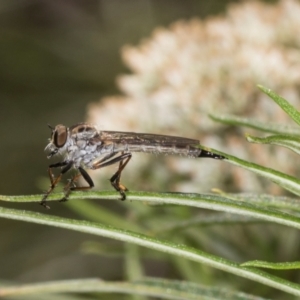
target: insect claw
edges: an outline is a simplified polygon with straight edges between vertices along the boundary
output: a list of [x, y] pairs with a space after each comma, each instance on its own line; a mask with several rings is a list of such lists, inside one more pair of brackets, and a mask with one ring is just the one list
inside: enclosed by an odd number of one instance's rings
[[41, 204], [44, 208], [49, 209], [50, 209], [50, 206], [47, 205], [45, 200], [43, 200], [40, 202], [40, 206]]
[[122, 191], [120, 188], [119, 192], [121, 196], [121, 199], [119, 200], [124, 201], [126, 200], [126, 195], [123, 189]]

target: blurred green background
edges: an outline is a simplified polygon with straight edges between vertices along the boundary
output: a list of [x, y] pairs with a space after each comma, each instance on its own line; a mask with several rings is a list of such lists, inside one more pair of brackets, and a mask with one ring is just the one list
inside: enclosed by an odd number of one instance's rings
[[[223, 13], [228, 3], [240, 1], [158, 0], [134, 0], [54, 1], [9, 0], [0, 2], [1, 24], [0, 29], [1, 95], [0, 99], [1, 137], [0, 155], [2, 162], [0, 193], [9, 195], [41, 193], [40, 182], [47, 178], [47, 167], [49, 163], [43, 151], [50, 135], [47, 123], [54, 125], [61, 123], [69, 125], [85, 120], [87, 104], [98, 101], [101, 97], [118, 93], [115, 83], [116, 76], [127, 71], [120, 58], [120, 48], [127, 44], [136, 44], [151, 33], [157, 26], [167, 26], [174, 21], [195, 17], [204, 18], [208, 16]], [[0, 219], [0, 280], [23, 282], [90, 277], [100, 277], [107, 280], [123, 279], [122, 258], [118, 256], [106, 257], [80, 254], [80, 246], [86, 239], [85, 235], [69, 231]], [[79, 217], [65, 204], [51, 205], [51, 211], [45, 211], [35, 203], [4, 206], [70, 217]], [[168, 263], [149, 260], [144, 262], [149, 276], [176, 276]], [[121, 243], [107, 241], [114, 247], [123, 247]], [[101, 241], [101, 239], [91, 237], [91, 240]]]

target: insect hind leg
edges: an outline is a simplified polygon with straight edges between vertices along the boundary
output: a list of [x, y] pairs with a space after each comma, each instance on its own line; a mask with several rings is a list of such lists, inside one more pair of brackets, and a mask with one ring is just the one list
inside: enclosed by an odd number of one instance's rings
[[122, 202], [123, 201], [126, 200], [126, 196], [125, 191], [129, 191], [128, 190], [125, 186], [120, 183], [121, 174], [124, 169], [132, 157], [132, 155], [131, 153], [127, 153], [122, 155], [124, 155], [124, 156], [122, 160], [120, 161], [118, 170], [110, 179], [110, 181], [113, 187], [120, 193]]
[[105, 157], [100, 161], [99, 161], [93, 165], [93, 169], [97, 169], [105, 167], [113, 164], [119, 162], [119, 166], [117, 171], [110, 179], [111, 185], [120, 193], [122, 201], [126, 199], [126, 196], [125, 191], [129, 191], [128, 190], [125, 186], [120, 183], [120, 180], [121, 174], [125, 167], [129, 161], [131, 159], [132, 155], [131, 153], [126, 153], [122, 152], [119, 156], [112, 158], [112, 157], [116, 155], [116, 153], [110, 154]]

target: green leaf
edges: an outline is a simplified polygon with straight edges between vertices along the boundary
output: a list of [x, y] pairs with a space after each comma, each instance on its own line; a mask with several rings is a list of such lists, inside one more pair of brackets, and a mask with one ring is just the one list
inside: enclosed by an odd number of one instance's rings
[[212, 288], [189, 282], [151, 278], [147, 278], [142, 280], [130, 282], [109, 282], [96, 279], [65, 280], [31, 284], [27, 284], [0, 288], [0, 297], [22, 295], [22, 296], [38, 294], [48, 294], [72, 292], [75, 293], [120, 293], [134, 295], [142, 295], [152, 297], [157, 297], [161, 299], [194, 300], [196, 299], [209, 300], [213, 299], [218, 300], [263, 300], [263, 298], [254, 296], [240, 292], [230, 291], [223, 288], [214, 287]]
[[[64, 218], [37, 213], [24, 211], [20, 211], [12, 209], [0, 208], [0, 217], [22, 221], [52, 226], [105, 237], [137, 245], [174, 255], [212, 267], [246, 278], [250, 279], [281, 290], [294, 295], [300, 296], [300, 285], [293, 283], [267, 273], [255, 268], [243, 267], [236, 263], [214, 255], [209, 254], [194, 248], [174, 243], [169, 241], [156, 239], [148, 236], [91, 222]], [[287, 224], [297, 224], [298, 229], [300, 225], [299, 218], [294, 217], [274, 211], [273, 214], [263, 213], [258, 213], [258, 208], [254, 207], [248, 205], [248, 209], [242, 208], [246, 204], [242, 203], [236, 204], [232, 203], [228, 200], [223, 202], [223, 207], [233, 209], [233, 211], [252, 211], [252, 215], [261, 215], [271, 220], [275, 218], [280, 219], [280, 214], [283, 218], [286, 216]], [[164, 199], [159, 199], [153, 195], [147, 200], [158, 201], [163, 201], [167, 203], [175, 202], [179, 204], [184, 201], [174, 198], [172, 199], [169, 194]], [[211, 200], [214, 204], [209, 204], [206, 198], [203, 203], [208, 206], [220, 209], [221, 202], [217, 203], [212, 196]], [[196, 201], [191, 198], [185, 200], [186, 204], [191, 206], [202, 201]], [[131, 196], [132, 200], [144, 197], [136, 196]]]
[[220, 115], [216, 115], [211, 113], [210, 112], [209, 117], [215, 121], [230, 125], [237, 126], [242, 126], [262, 131], [267, 132], [278, 134], [287, 134], [295, 136], [300, 136], [300, 132], [299, 127], [279, 124], [277, 123], [271, 123], [269, 122], [267, 123], [252, 119], [245, 118], [227, 114]]
[[[152, 203], [169, 204], [208, 209], [242, 215], [276, 223], [300, 229], [300, 217], [296, 216], [269, 208], [263, 207], [249, 203], [234, 200], [215, 194], [202, 194], [166, 193], [134, 192], [127, 192], [127, 204], [131, 201], [139, 201], [143, 203]], [[112, 199], [119, 200], [119, 195], [114, 192], [78, 192], [80, 191], [72, 193], [69, 197], [70, 201], [76, 199], [82, 201], [85, 199], [107, 200]], [[42, 195], [31, 195], [27, 197], [25, 196], [0, 196], [0, 200], [20, 202], [39, 202]], [[61, 199], [63, 193], [54, 193], [49, 196], [49, 200]]]
[[249, 261], [241, 264], [241, 266], [257, 267], [264, 268], [281, 270], [300, 269], [300, 261], [292, 262], [277, 263], [271, 262], [262, 261], [258, 260], [253, 260], [255, 261]]
[[246, 135], [247, 141], [252, 143], [263, 144], [273, 144], [285, 147], [297, 153], [298, 154], [300, 154], [300, 138], [295, 136], [285, 135], [274, 135], [261, 138], [262, 137], [255, 137], [250, 135]]
[[247, 203], [258, 204], [256, 205], [277, 208], [286, 209], [290, 210], [292, 213], [296, 211], [297, 214], [300, 210], [300, 203], [299, 198], [295, 198], [283, 196], [275, 196], [267, 194], [244, 193], [226, 193], [222, 191], [215, 189], [214, 190], [215, 192], [229, 199], [246, 202]]
[[286, 100], [278, 95], [270, 89], [267, 88], [261, 85], [258, 85], [258, 88], [261, 90], [277, 103], [299, 126], [300, 124], [300, 112]]
[[[264, 167], [260, 165], [246, 161], [231, 155], [222, 152], [214, 149], [210, 149], [208, 150], [218, 154], [224, 156], [226, 161], [233, 164], [241, 167], [245, 169], [249, 170], [274, 182], [285, 189], [299, 196], [300, 196], [300, 180], [294, 177], [278, 171], [270, 168]], [[208, 148], [202, 146], [199, 147], [207, 150]]]

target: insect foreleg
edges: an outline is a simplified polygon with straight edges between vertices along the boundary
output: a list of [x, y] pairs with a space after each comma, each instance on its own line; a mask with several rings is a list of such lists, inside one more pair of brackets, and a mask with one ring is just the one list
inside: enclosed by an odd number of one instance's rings
[[[41, 202], [39, 203], [43, 206], [48, 209], [50, 209], [50, 208], [46, 203], [47, 198], [49, 195], [54, 189], [61, 179], [62, 175], [68, 171], [73, 165], [73, 161], [64, 161], [55, 164], [49, 165], [48, 170], [49, 177], [50, 179], [51, 185], [47, 192], [45, 194]], [[58, 167], [63, 167], [63, 168], [58, 176], [55, 179], [51, 169]]]

